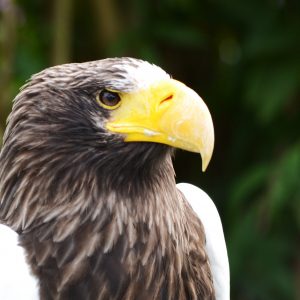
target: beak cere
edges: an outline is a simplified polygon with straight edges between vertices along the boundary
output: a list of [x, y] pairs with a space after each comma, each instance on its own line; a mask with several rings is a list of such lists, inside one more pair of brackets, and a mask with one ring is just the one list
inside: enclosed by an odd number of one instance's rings
[[106, 125], [107, 129], [113, 132], [123, 134], [125, 142], [136, 142], [140, 141], [161, 143], [185, 150], [200, 153], [202, 158], [202, 170], [205, 171], [211, 158], [214, 145], [214, 130], [211, 116], [206, 105], [197, 93], [180, 82], [172, 79], [159, 81], [144, 89], [131, 93], [120, 93], [122, 101], [121, 105], [116, 110], [112, 111], [111, 116]]

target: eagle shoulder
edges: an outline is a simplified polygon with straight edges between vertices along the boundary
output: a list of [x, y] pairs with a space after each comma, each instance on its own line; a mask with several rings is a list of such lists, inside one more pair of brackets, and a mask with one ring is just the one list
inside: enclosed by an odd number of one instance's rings
[[38, 285], [37, 280], [30, 272], [30, 268], [26, 261], [24, 249], [18, 245], [18, 234], [6, 226], [0, 224], [0, 299], [11, 300], [35, 300], [39, 299], [38, 292]]
[[215, 204], [207, 194], [199, 188], [193, 185], [185, 183], [180, 183], [176, 186], [184, 195], [190, 205], [203, 224], [206, 238], [206, 251], [209, 258], [214, 285], [215, 288], [216, 300], [230, 300], [230, 284], [229, 265], [226, 245], [221, 220]]

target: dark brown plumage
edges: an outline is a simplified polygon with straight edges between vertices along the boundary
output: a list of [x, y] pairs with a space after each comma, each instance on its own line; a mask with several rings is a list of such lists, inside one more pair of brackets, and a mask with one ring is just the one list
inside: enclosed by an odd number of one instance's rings
[[122, 136], [105, 130], [104, 124], [111, 113], [95, 101], [98, 91], [104, 89], [131, 92], [137, 85], [127, 67], [138, 68], [142, 62], [134, 59], [109, 59], [87, 63], [63, 65], [47, 69], [33, 77], [16, 97], [5, 135], [0, 158], [0, 220], [19, 233], [21, 245], [26, 249], [28, 260], [35, 275], [39, 278], [41, 299], [214, 299], [214, 292], [208, 260], [204, 249], [205, 237], [201, 223], [176, 187], [171, 157], [173, 149], [164, 145], [152, 143], [125, 143]]

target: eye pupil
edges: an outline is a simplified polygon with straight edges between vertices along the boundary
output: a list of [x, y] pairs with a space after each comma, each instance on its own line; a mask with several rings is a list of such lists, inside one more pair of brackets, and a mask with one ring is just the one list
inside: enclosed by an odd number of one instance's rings
[[99, 99], [104, 105], [112, 107], [117, 105], [120, 101], [121, 100], [119, 95], [118, 94], [118, 93], [113, 92], [105, 90], [102, 90], [99, 95]]

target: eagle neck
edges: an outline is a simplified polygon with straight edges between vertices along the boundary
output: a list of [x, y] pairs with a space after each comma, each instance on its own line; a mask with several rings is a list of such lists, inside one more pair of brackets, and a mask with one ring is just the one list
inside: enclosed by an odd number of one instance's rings
[[[108, 299], [113, 295], [112, 299], [119, 299], [122, 295], [124, 299], [137, 299], [141, 297], [147, 299], [196, 299], [202, 292], [212, 297], [202, 297], [198, 299], [214, 299], [208, 263], [204, 248], [204, 234], [202, 226], [193, 214], [180, 193], [176, 188], [174, 176], [170, 176], [170, 171], [166, 166], [151, 177], [151, 188], [146, 189], [147, 184], [143, 183], [140, 189], [134, 188], [115, 191], [109, 190], [99, 196], [89, 200], [89, 205], [77, 210], [71, 207], [65, 207], [65, 214], [60, 214], [28, 232], [24, 231], [20, 236], [20, 242], [27, 251], [28, 258], [34, 274], [39, 278], [41, 299], [83, 299], [89, 294], [91, 299]], [[99, 190], [88, 190], [89, 195], [99, 195]], [[169, 174], [164, 180], [161, 176], [165, 175], [163, 169]], [[83, 202], [82, 198], [73, 200], [79, 203]], [[199, 266], [198, 270], [193, 269], [194, 264]], [[95, 189], [102, 185], [94, 184]], [[140, 191], [133, 197], [133, 192]], [[172, 167], [170, 163], [168, 168]]]

